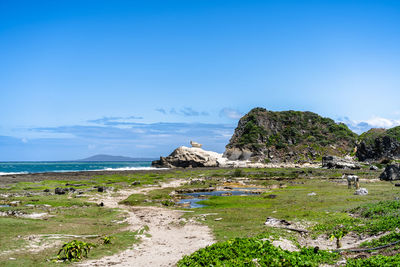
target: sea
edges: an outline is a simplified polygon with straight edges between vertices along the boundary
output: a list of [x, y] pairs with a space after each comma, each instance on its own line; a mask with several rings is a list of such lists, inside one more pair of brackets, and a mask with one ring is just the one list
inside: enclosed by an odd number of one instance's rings
[[48, 162], [45, 161], [41, 162], [0, 162], [0, 175], [23, 174], [33, 173], [56, 172], [67, 172], [90, 171], [113, 171], [136, 170], [151, 170], [156, 168], [151, 167], [151, 161], [138, 161], [116, 162], [106, 162], [98, 161], [94, 162], [66, 161], [54, 161]]

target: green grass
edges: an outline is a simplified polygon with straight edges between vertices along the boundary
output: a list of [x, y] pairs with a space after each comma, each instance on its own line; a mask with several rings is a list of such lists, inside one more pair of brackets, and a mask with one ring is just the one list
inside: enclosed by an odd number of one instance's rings
[[[367, 202], [374, 202], [386, 199], [393, 199], [394, 196], [398, 196], [399, 192], [391, 184], [382, 182], [371, 183], [366, 186], [371, 193], [366, 196], [358, 196], [353, 194], [355, 190], [349, 190], [345, 184], [339, 185], [330, 181], [312, 180], [295, 180], [304, 184], [289, 186], [283, 189], [277, 189], [263, 195], [255, 196], [245, 196], [213, 197], [200, 203], [208, 206], [198, 209], [194, 209], [194, 213], [185, 216], [198, 216], [209, 213], [218, 213], [214, 215], [207, 216], [204, 222], [213, 229], [217, 239], [222, 241], [236, 237], [250, 237], [262, 233], [272, 231], [272, 229], [263, 225], [267, 217], [273, 217], [287, 220], [310, 223], [323, 226], [313, 229], [319, 234], [329, 232], [336, 220], [355, 220], [347, 214], [346, 210], [357, 207]], [[271, 199], [266, 196], [272, 194], [278, 195], [275, 199]], [[311, 192], [315, 192], [317, 196], [307, 196]], [[213, 221], [218, 217], [223, 219], [220, 221]]]
[[[36, 220], [13, 217], [0, 217], [0, 266], [39, 266], [52, 265], [45, 260], [55, 256], [60, 247], [51, 247], [39, 253], [14, 252], [2, 255], [2, 252], [23, 247], [27, 244], [26, 237], [30, 235], [57, 234], [100, 235], [96, 240], [83, 240], [88, 242], [101, 243], [101, 237], [108, 236], [114, 237], [110, 246], [99, 246], [90, 251], [89, 259], [113, 254], [136, 242], [135, 233], [125, 231], [126, 224], [116, 224], [124, 218], [120, 211], [98, 206], [94, 203], [87, 202], [87, 198], [76, 198], [76, 194], [56, 195], [47, 195], [42, 192], [45, 188], [68, 187], [67, 183], [87, 185], [75, 188], [87, 190], [99, 185], [117, 188], [132, 188], [132, 181], [140, 181], [141, 184], [135, 187], [163, 182], [173, 178], [207, 178], [204, 182], [184, 185], [179, 188], [206, 188], [222, 184], [224, 178], [234, 182], [246, 177], [250, 179], [246, 183], [258, 186], [267, 186], [285, 183], [286, 188], [272, 190], [262, 195], [247, 196], [213, 197], [202, 202], [208, 206], [198, 209], [193, 209], [194, 213], [186, 213], [185, 217], [206, 218], [202, 222], [211, 227], [218, 241], [225, 241], [237, 238], [253, 238], [259, 236], [276, 238], [283, 237], [296, 243], [295, 235], [284, 230], [263, 226], [267, 216], [303, 223], [314, 235], [329, 233], [337, 222], [348, 222], [360, 224], [376, 220], [370, 216], [391, 218], [394, 223], [396, 205], [392, 203], [384, 203], [368, 207], [368, 203], [378, 203], [384, 200], [391, 200], [400, 196], [399, 189], [387, 182], [375, 182], [361, 185], [369, 190], [369, 196], [356, 196], [353, 189], [348, 190], [346, 183], [340, 184], [334, 182], [346, 171], [340, 170], [307, 169], [287, 168], [255, 169], [243, 168], [238, 170], [234, 169], [201, 169], [173, 170], [165, 172], [123, 175], [107, 175], [94, 177], [93, 180], [47, 181], [31, 183], [18, 183], [2, 187], [2, 193], [11, 193], [10, 197], [0, 197], [0, 204], [6, 204], [15, 200], [22, 201], [18, 207], [0, 208], [0, 211], [17, 210], [27, 213], [45, 212], [52, 216], [44, 220]], [[172, 201], [170, 194], [176, 188], [166, 188], [149, 191], [146, 195], [138, 194], [132, 195], [121, 203], [132, 205], [159, 205]], [[379, 173], [367, 170], [349, 171], [367, 180], [378, 177]], [[349, 209], [353, 213], [357, 214], [358, 218], [349, 217]], [[387, 226], [377, 223], [375, 229], [382, 229]], [[368, 229], [360, 227], [358, 231], [368, 233]], [[277, 195], [275, 199], [268, 198], [269, 193]], [[307, 196], [311, 192], [315, 192], [317, 196]], [[201, 216], [207, 213], [216, 213], [215, 215]], [[32, 193], [24, 196], [19, 196], [15, 194]], [[31, 203], [35, 207], [26, 207]], [[91, 196], [91, 191], [84, 194]], [[67, 238], [61, 241], [71, 241]], [[8, 260], [14, 257], [18, 260]], [[214, 220], [221, 217], [220, 221]]]
[[385, 267], [400, 266], [400, 254], [398, 254], [394, 256], [388, 256], [378, 255], [365, 259], [349, 259], [346, 265], [346, 266], [351, 267]]

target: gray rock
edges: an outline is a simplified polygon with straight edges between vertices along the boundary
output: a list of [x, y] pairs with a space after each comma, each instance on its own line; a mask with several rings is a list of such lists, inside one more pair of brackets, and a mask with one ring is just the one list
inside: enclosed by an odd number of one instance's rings
[[380, 180], [389, 181], [400, 180], [400, 164], [392, 164], [387, 166], [383, 172], [380, 176]]
[[271, 217], [267, 217], [266, 221], [265, 221], [264, 225], [275, 227], [284, 227], [289, 226], [292, 224], [287, 221], [282, 219], [279, 219]]
[[97, 189], [98, 192], [104, 192], [108, 189], [104, 186], [98, 186]]
[[354, 194], [357, 195], [366, 195], [368, 194], [368, 190], [365, 188], [360, 188], [356, 190]]
[[56, 189], [55, 187], [55, 194], [60, 195], [61, 195], [65, 194], [69, 192], [69, 188], [61, 188], [57, 187]]
[[357, 146], [357, 150], [356, 155], [360, 161], [379, 161], [386, 160], [395, 159], [400, 157], [400, 142], [396, 138], [386, 135], [385, 130], [383, 129], [371, 129], [370, 131], [374, 130], [378, 132], [383, 132], [373, 140], [369, 141], [361, 141]]
[[370, 168], [370, 170], [379, 170], [379, 168], [377, 166], [373, 165], [371, 165]]
[[228, 158], [230, 160], [248, 160], [252, 156], [253, 152], [247, 149], [236, 148], [232, 148], [228, 149], [228, 147], [224, 153], [224, 157]]
[[338, 157], [334, 156], [324, 156], [322, 159], [322, 166], [323, 168], [332, 169], [360, 169], [361, 167], [359, 164], [351, 160]]

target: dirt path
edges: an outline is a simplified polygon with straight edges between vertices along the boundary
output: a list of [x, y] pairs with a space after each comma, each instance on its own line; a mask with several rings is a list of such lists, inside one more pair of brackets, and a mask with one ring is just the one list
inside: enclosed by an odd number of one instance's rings
[[175, 187], [184, 183], [184, 180], [175, 180], [171, 182], [162, 184], [160, 187], [148, 187], [132, 190], [121, 190], [119, 196], [113, 196], [109, 195], [95, 201], [102, 201], [106, 207], [119, 208], [127, 212], [127, 222], [130, 224], [129, 229], [133, 231], [143, 228], [145, 226], [149, 226], [148, 236], [143, 236], [140, 243], [118, 254], [101, 258], [102, 259], [87, 261], [78, 266], [174, 266], [177, 262], [183, 256], [191, 253], [214, 242], [210, 229], [206, 226], [191, 220], [187, 221], [181, 217], [184, 212], [160, 207], [131, 207], [117, 204], [117, 203], [134, 193], [146, 193], [152, 190], [167, 187]]

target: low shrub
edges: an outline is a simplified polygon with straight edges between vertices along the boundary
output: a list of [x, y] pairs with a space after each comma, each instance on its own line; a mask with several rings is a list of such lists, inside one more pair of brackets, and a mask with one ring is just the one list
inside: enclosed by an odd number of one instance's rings
[[74, 240], [72, 241], [64, 244], [60, 250], [59, 250], [57, 258], [60, 260], [67, 261], [78, 261], [87, 256], [91, 248], [96, 247], [96, 245], [91, 243], [88, 243], [81, 241]]
[[303, 248], [298, 252], [291, 252], [273, 246], [270, 241], [256, 238], [237, 238], [223, 242], [217, 243], [197, 251], [190, 255], [186, 256], [178, 262], [178, 267], [187, 266], [317, 266], [323, 263], [332, 263], [338, 258], [338, 254], [312, 248]]

